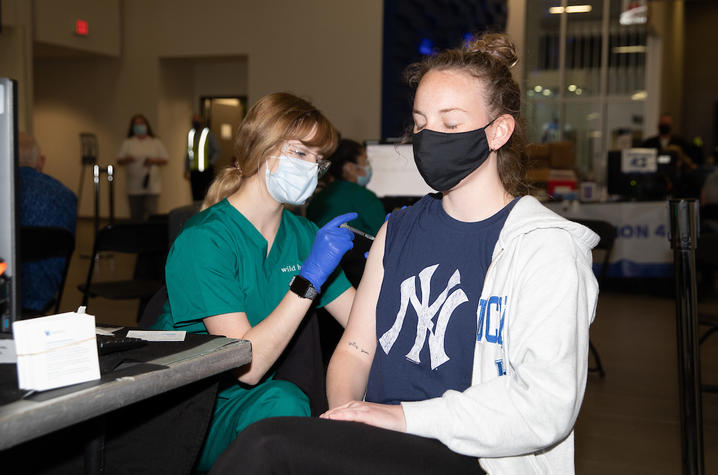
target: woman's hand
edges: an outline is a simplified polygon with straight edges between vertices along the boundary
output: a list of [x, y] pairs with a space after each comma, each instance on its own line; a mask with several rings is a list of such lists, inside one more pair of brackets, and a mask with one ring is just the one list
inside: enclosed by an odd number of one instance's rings
[[136, 160], [135, 157], [131, 156], [132, 155], [128, 155], [124, 157], [118, 159], [117, 162], [120, 165], [125, 165], [125, 164], [134, 162]]
[[359, 422], [386, 429], [402, 432], [406, 432], [406, 424], [402, 406], [372, 403], [359, 401], [352, 401], [332, 409], [324, 413], [319, 417], [328, 419]]

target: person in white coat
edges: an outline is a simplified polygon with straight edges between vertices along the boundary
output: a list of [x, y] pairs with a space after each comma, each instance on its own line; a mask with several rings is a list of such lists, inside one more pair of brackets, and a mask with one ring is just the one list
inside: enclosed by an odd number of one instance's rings
[[161, 190], [161, 172], [158, 168], [166, 165], [168, 161], [168, 153], [163, 143], [154, 134], [147, 118], [141, 114], [135, 114], [130, 121], [127, 137], [123, 142], [117, 156], [117, 164], [125, 168], [125, 178], [129, 204], [131, 221], [144, 221], [157, 212], [159, 197]]
[[510, 72], [517, 59], [514, 46], [504, 34], [485, 34], [459, 48], [429, 56], [409, 69], [410, 84], [417, 85], [413, 110], [413, 151], [418, 170], [429, 186], [441, 193], [426, 196], [411, 207], [392, 213], [375, 238], [346, 328], [328, 367], [327, 388], [330, 409], [320, 419], [274, 418], [250, 427], [220, 456], [211, 473], [273, 473], [351, 474], [358, 473], [574, 474], [573, 429], [583, 398], [587, 376], [589, 325], [594, 319], [599, 287], [591, 268], [591, 252], [599, 237], [587, 228], [556, 215], [533, 198], [525, 181], [525, 157], [520, 115], [520, 91]]

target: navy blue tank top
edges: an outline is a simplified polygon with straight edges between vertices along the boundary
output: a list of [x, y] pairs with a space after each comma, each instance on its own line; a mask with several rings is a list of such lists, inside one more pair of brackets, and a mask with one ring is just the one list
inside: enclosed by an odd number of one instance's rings
[[378, 342], [368, 381], [366, 400], [372, 402], [396, 404], [402, 401], [416, 401], [440, 396], [448, 389], [464, 391], [471, 383], [479, 301], [486, 273], [500, 232], [516, 199], [493, 216], [478, 222], [461, 222], [450, 217], [443, 209], [440, 195], [427, 195], [411, 207], [392, 213], [388, 222], [383, 263], [384, 276], [377, 305], [376, 326]]

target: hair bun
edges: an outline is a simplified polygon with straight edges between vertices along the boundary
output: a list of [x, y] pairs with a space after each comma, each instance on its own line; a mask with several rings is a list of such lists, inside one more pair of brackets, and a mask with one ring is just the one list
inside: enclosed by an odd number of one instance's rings
[[508, 35], [501, 33], [484, 33], [467, 42], [464, 48], [470, 52], [483, 53], [488, 54], [503, 63], [509, 68], [513, 67], [519, 60], [514, 43], [510, 39]]

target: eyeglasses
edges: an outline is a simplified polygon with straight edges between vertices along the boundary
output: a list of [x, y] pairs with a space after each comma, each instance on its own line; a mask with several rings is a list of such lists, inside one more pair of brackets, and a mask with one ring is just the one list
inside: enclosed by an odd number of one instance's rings
[[322, 155], [312, 152], [306, 147], [300, 144], [292, 142], [287, 142], [283, 148], [283, 152], [286, 156], [317, 164], [318, 168], [318, 177], [322, 177], [328, 170], [331, 164], [329, 160], [324, 159]]

